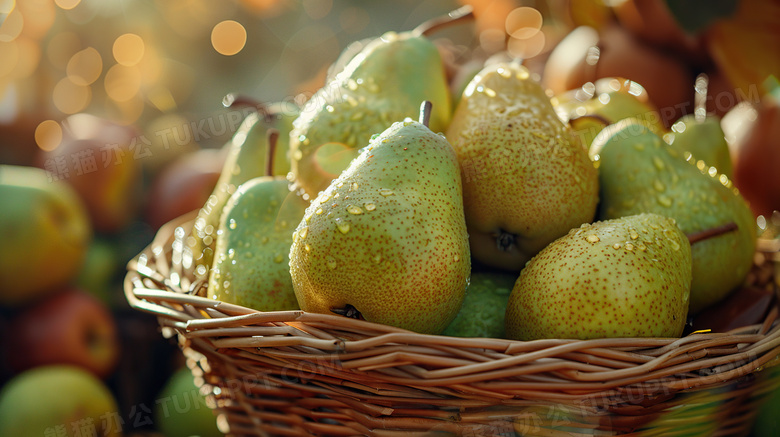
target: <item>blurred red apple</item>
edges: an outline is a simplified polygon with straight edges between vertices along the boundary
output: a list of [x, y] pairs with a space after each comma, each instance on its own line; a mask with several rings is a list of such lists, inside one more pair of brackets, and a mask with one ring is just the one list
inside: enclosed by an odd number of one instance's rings
[[119, 343], [116, 326], [113, 316], [104, 304], [88, 293], [76, 288], [67, 288], [21, 311], [11, 319], [7, 333], [9, 337], [6, 342], [8, 350], [4, 354], [13, 370], [18, 372], [38, 366], [56, 364], [69, 364], [79, 366], [90, 371], [101, 378], [107, 377], [116, 366], [119, 354]]
[[117, 124], [105, 119], [85, 113], [68, 116], [62, 123], [63, 139], [53, 151], [42, 151], [38, 164], [60, 179], [69, 182], [76, 190], [84, 201], [95, 229], [100, 232], [111, 233], [123, 228], [133, 217], [137, 210], [141, 178], [139, 160], [150, 157], [151, 151], [145, 137], [139, 135], [134, 128]]
[[216, 186], [225, 161], [226, 155], [222, 149], [204, 149], [195, 152], [184, 154], [160, 172], [154, 180], [149, 191], [149, 196], [145, 215], [147, 223], [155, 229], [175, 218], [186, 213], [202, 207], [206, 202]]
[[[736, 186], [747, 201], [755, 215], [771, 216], [773, 211], [780, 210], [780, 174], [777, 170], [780, 166], [780, 102], [771, 95], [766, 95], [755, 108], [739, 106], [734, 108], [738, 117], [744, 119], [741, 124], [747, 127], [738, 130], [737, 134], [729, 140], [729, 145], [734, 163], [733, 179]], [[737, 122], [728, 118], [725, 122]]]

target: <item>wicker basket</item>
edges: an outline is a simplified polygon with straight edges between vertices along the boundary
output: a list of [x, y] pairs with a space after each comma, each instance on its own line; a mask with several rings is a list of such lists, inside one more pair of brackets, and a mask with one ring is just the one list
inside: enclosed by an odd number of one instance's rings
[[[529, 435], [552, 436], [608, 435], [676, 436], [681, 435], [747, 435], [758, 405], [780, 382], [780, 324], [777, 307], [772, 308], [763, 323], [725, 333], [694, 333], [679, 339], [540, 340], [531, 342], [424, 335], [365, 321], [298, 311], [262, 312], [205, 298], [205, 280], [196, 280], [181, 249], [193, 216], [188, 215], [161, 228], [152, 244], [130, 263], [124, 287], [131, 307], [154, 314], [166, 333], [176, 335], [194, 373], [201, 374], [222, 428], [231, 435], [366, 435], [389, 436], [426, 435]], [[772, 262], [758, 262], [751, 277], [759, 286], [775, 286]], [[757, 260], [774, 258], [758, 254]]]

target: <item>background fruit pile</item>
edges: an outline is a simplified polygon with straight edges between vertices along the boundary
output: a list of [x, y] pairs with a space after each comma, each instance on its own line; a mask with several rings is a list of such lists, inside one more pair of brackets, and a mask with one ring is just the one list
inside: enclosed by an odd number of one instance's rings
[[[663, 1], [569, 1], [525, 2], [521, 0], [392, 2], [277, 0], [110, 2], [83, 0], [34, 0], [0, 5], [0, 160], [0, 181], [0, 311], [0, 391], [0, 428], [25, 407], [36, 410], [42, 424], [54, 413], [41, 399], [58, 385], [84, 394], [83, 417], [62, 416], [40, 431], [14, 429], [11, 434], [79, 435], [94, 427], [99, 434], [123, 430], [125, 435], [176, 434], [166, 423], [191, 424], [200, 419], [176, 418], [178, 412], [202, 417], [206, 410], [187, 373], [179, 372], [185, 360], [173, 343], [162, 336], [154, 319], [129, 309], [122, 293], [123, 268], [165, 222], [202, 206], [216, 185], [228, 154], [227, 144], [254, 110], [238, 103], [224, 107], [221, 98], [231, 92], [267, 102], [302, 102], [323, 85], [330, 66], [349, 44], [393, 30], [404, 30], [470, 2], [474, 6], [475, 23], [439, 31], [434, 38], [446, 62], [450, 89], [457, 95], [485, 60], [506, 48], [557, 94], [603, 77], [625, 77], [643, 85], [665, 128], [695, 108], [694, 80], [700, 72], [709, 76], [706, 110], [721, 117], [734, 165], [734, 181], [765, 227], [770, 227], [780, 206], [780, 108], [780, 90], [766, 77], [780, 75], [780, 6], [769, 0], [718, 1], [692, 11]], [[598, 63], [589, 62], [589, 49], [599, 47]], [[24, 233], [17, 223], [25, 223], [32, 232]], [[62, 402], [80, 402], [76, 396]]]

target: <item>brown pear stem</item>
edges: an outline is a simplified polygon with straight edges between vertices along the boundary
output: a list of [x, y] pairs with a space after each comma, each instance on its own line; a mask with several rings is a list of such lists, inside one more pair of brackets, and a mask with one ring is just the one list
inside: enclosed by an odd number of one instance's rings
[[692, 233], [686, 235], [691, 245], [704, 240], [730, 232], [737, 230], [739, 228], [735, 222], [729, 222], [727, 224], [715, 227]]
[[432, 102], [426, 100], [422, 102], [420, 109], [419, 120], [420, 123], [427, 127], [429, 127], [430, 120], [432, 107]]
[[694, 117], [696, 122], [700, 123], [705, 121], [707, 115], [706, 104], [709, 82], [708, 76], [704, 73], [700, 73], [697, 77], [694, 84], [695, 96]]
[[266, 161], [265, 172], [267, 176], [273, 176], [273, 168], [275, 151], [280, 133], [278, 129], [270, 128], [267, 132], [267, 152]]
[[275, 114], [270, 111], [265, 103], [251, 97], [244, 95], [232, 93], [228, 93], [223, 99], [222, 103], [224, 107], [233, 109], [234, 108], [250, 108], [254, 109], [263, 116], [266, 122], [270, 122], [273, 118]]
[[442, 16], [433, 18], [424, 22], [418, 26], [412, 31], [414, 35], [421, 36], [428, 36], [432, 33], [449, 26], [460, 22], [467, 19], [473, 19], [473, 8], [469, 5], [465, 5]]

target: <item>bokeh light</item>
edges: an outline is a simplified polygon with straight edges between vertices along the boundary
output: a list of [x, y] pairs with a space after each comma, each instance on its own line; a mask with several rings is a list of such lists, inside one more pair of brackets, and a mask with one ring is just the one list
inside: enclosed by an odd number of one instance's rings
[[20, 37], [14, 42], [19, 48], [19, 55], [11, 75], [16, 78], [24, 78], [33, 75], [40, 62], [41, 54], [40, 47], [37, 42], [29, 38]]
[[541, 13], [536, 9], [529, 7], [519, 7], [511, 11], [506, 18], [505, 25], [507, 34], [514, 38], [521, 39], [527, 39], [532, 37], [539, 32], [543, 23], [543, 18]]
[[141, 74], [137, 67], [129, 67], [118, 64], [111, 67], [107, 72], [104, 79], [105, 89], [109, 97], [115, 101], [120, 102], [125, 102], [136, 96], [140, 90], [141, 80]]
[[81, 49], [81, 42], [79, 37], [75, 32], [69, 31], [58, 33], [51, 37], [46, 47], [46, 55], [49, 62], [55, 67], [62, 70], [66, 68], [68, 62], [76, 52]]
[[52, 97], [55, 107], [62, 112], [66, 114], [73, 114], [82, 111], [90, 103], [92, 94], [89, 86], [77, 84], [71, 81], [68, 76], [58, 82], [54, 87]]
[[127, 33], [118, 37], [114, 42], [112, 52], [115, 59], [119, 64], [126, 66], [134, 66], [142, 59], [145, 49], [145, 45], [143, 39], [138, 35], [131, 33]]
[[24, 26], [24, 19], [18, 7], [10, 12], [0, 27], [0, 41], [5, 42], [10, 42], [17, 38], [21, 33]]
[[62, 129], [59, 123], [53, 120], [44, 120], [36, 127], [34, 135], [35, 141], [39, 148], [45, 151], [51, 151], [57, 148], [60, 144], [62, 140]]
[[89, 47], [74, 54], [68, 62], [66, 68], [66, 72], [71, 81], [75, 84], [85, 86], [94, 83], [99, 77], [103, 69], [103, 64], [101, 55], [94, 47]]
[[211, 34], [211, 42], [214, 49], [220, 54], [228, 56], [234, 55], [240, 52], [245, 46], [247, 35], [245, 28], [239, 23], [233, 20], [224, 20], [213, 27]]
[[57, 10], [55, 4], [50, 0], [23, 0], [17, 5], [24, 18], [23, 36], [37, 40], [40, 40], [44, 38], [51, 28], [55, 21]]
[[78, 6], [80, 2], [80, 0], [55, 0], [56, 5], [62, 9], [67, 10], [71, 10]]

